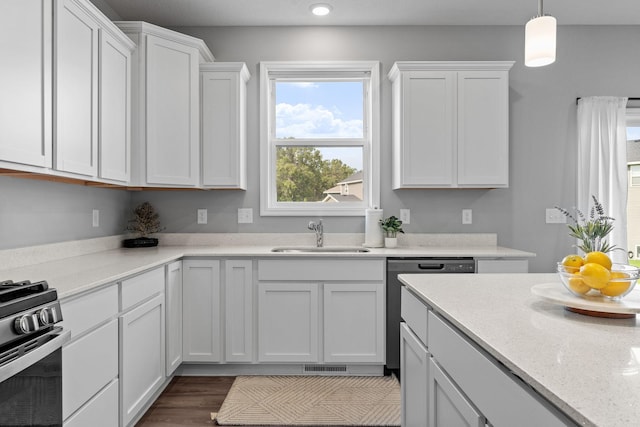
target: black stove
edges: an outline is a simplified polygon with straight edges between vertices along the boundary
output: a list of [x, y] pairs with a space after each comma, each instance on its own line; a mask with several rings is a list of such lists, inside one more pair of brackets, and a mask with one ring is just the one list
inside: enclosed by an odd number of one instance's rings
[[47, 281], [34, 282], [28, 281], [15, 282], [9, 280], [0, 282], [0, 366], [28, 350], [24, 348], [16, 354], [16, 348], [21, 346], [29, 348], [34, 347], [33, 343], [26, 345], [31, 341], [36, 341], [35, 347], [39, 345], [37, 337], [48, 334], [53, 328], [55, 324], [62, 321], [62, 317], [56, 289], [49, 288]]
[[62, 426], [62, 346], [70, 339], [70, 333], [65, 331], [58, 323], [63, 321], [56, 289], [49, 288], [47, 281], [32, 282], [28, 281], [15, 282], [8, 280], [0, 282], [0, 426], [32, 427], [39, 426]]

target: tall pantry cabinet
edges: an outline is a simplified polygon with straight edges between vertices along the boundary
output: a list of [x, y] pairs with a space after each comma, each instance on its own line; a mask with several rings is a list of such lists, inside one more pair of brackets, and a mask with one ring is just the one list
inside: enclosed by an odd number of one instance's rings
[[199, 100], [199, 62], [213, 62], [213, 56], [202, 40], [143, 22], [117, 21], [116, 25], [135, 42], [138, 47], [134, 54], [132, 73], [133, 113], [132, 176], [131, 185], [157, 187], [197, 187], [199, 183], [200, 167]]

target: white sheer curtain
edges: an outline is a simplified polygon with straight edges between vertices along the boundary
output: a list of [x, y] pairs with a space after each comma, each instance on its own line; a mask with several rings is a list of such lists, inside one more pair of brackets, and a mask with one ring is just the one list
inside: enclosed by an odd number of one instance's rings
[[627, 203], [626, 119], [626, 111], [627, 97], [587, 97], [579, 100], [577, 112], [578, 138], [578, 180], [577, 207], [587, 216], [592, 205], [592, 195], [596, 196], [605, 209], [605, 213], [614, 218], [614, 227], [608, 239], [609, 243], [624, 250], [616, 250], [610, 253], [612, 260], [618, 263], [627, 263], [626, 211]]

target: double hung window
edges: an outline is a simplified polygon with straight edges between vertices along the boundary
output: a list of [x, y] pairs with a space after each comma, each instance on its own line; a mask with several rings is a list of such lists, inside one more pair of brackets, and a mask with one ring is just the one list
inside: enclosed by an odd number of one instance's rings
[[364, 215], [365, 209], [379, 204], [379, 63], [372, 61], [349, 62], [264, 62], [260, 64], [261, 83], [261, 215], [298, 216], [349, 216]]

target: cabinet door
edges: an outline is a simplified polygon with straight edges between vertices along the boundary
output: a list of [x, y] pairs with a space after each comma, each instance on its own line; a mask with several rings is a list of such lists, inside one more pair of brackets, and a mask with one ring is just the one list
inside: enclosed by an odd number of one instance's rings
[[118, 380], [114, 379], [111, 383], [94, 396], [87, 404], [69, 418], [63, 422], [63, 427], [84, 427], [88, 426], [95, 427], [113, 427], [119, 425], [118, 396]]
[[[246, 189], [246, 80], [249, 76], [245, 66], [239, 71], [201, 71], [201, 128], [202, 150], [202, 185], [208, 187]], [[219, 64], [209, 64], [210, 68]]]
[[402, 74], [400, 86], [395, 88], [394, 101], [395, 110], [394, 117], [394, 188], [427, 187], [431, 186], [444, 187], [453, 186], [455, 150], [454, 97], [455, 86], [454, 73], [446, 71], [410, 71]]
[[130, 107], [131, 85], [131, 53], [128, 47], [124, 46], [107, 32], [102, 30], [100, 34], [100, 69], [99, 82], [100, 106], [99, 113], [100, 117], [99, 138], [99, 178], [119, 181], [125, 183], [130, 180], [130, 120], [131, 112]]
[[508, 73], [504, 71], [459, 71], [457, 75], [458, 149], [458, 186], [508, 187]]
[[221, 327], [220, 322], [220, 260], [184, 260], [183, 266], [183, 362], [217, 362], [221, 361], [220, 338]]
[[[118, 378], [118, 323], [116, 319], [106, 324], [63, 347], [63, 400], [63, 419], [66, 419], [86, 403], [99, 391], [112, 381]], [[110, 409], [117, 411], [117, 404]]]
[[385, 357], [384, 327], [385, 320], [384, 288], [383, 283], [364, 284], [344, 283], [324, 284], [324, 362], [377, 362], [384, 363]]
[[401, 425], [405, 427], [422, 427], [426, 425], [428, 417], [427, 418], [429, 401], [428, 397], [429, 371], [429, 365], [430, 355], [425, 347], [406, 325], [406, 323], [401, 323], [400, 330], [400, 356], [401, 412]]
[[319, 326], [318, 311], [318, 283], [300, 282], [296, 283], [258, 283], [258, 342], [259, 362], [317, 362], [319, 358], [318, 345], [318, 330]]
[[225, 361], [232, 362], [251, 362], [253, 355], [252, 347], [253, 337], [253, 276], [251, 260], [230, 260], [225, 262]]
[[428, 427], [485, 427], [485, 419], [474, 407], [435, 361], [432, 357], [429, 361], [429, 402]]
[[55, 166], [57, 170], [90, 176], [97, 176], [97, 132], [98, 90], [97, 86], [98, 64], [98, 25], [78, 0], [59, 0], [57, 4], [55, 19], [55, 71]]
[[183, 338], [182, 340], [183, 328], [183, 324], [182, 320], [183, 314], [183, 290], [182, 261], [177, 261], [167, 265], [166, 278], [167, 276], [165, 296], [166, 294], [166, 375], [171, 376], [175, 370], [182, 362]]
[[180, 185], [193, 186], [197, 185], [199, 172], [198, 164], [199, 154], [199, 81], [199, 54], [197, 49], [158, 37], [146, 35], [146, 157], [147, 183], [163, 185]]
[[52, 125], [51, 121], [52, 65], [52, 2], [39, 0], [1, 0], [0, 5], [0, 55], [3, 59], [3, 63], [0, 67], [0, 127], [0, 160], [48, 168], [52, 167]]
[[122, 425], [128, 425], [137, 414], [147, 405], [154, 394], [163, 383], [165, 379], [165, 317], [164, 294], [160, 294], [147, 302], [126, 313], [120, 317], [120, 379], [121, 415]]

